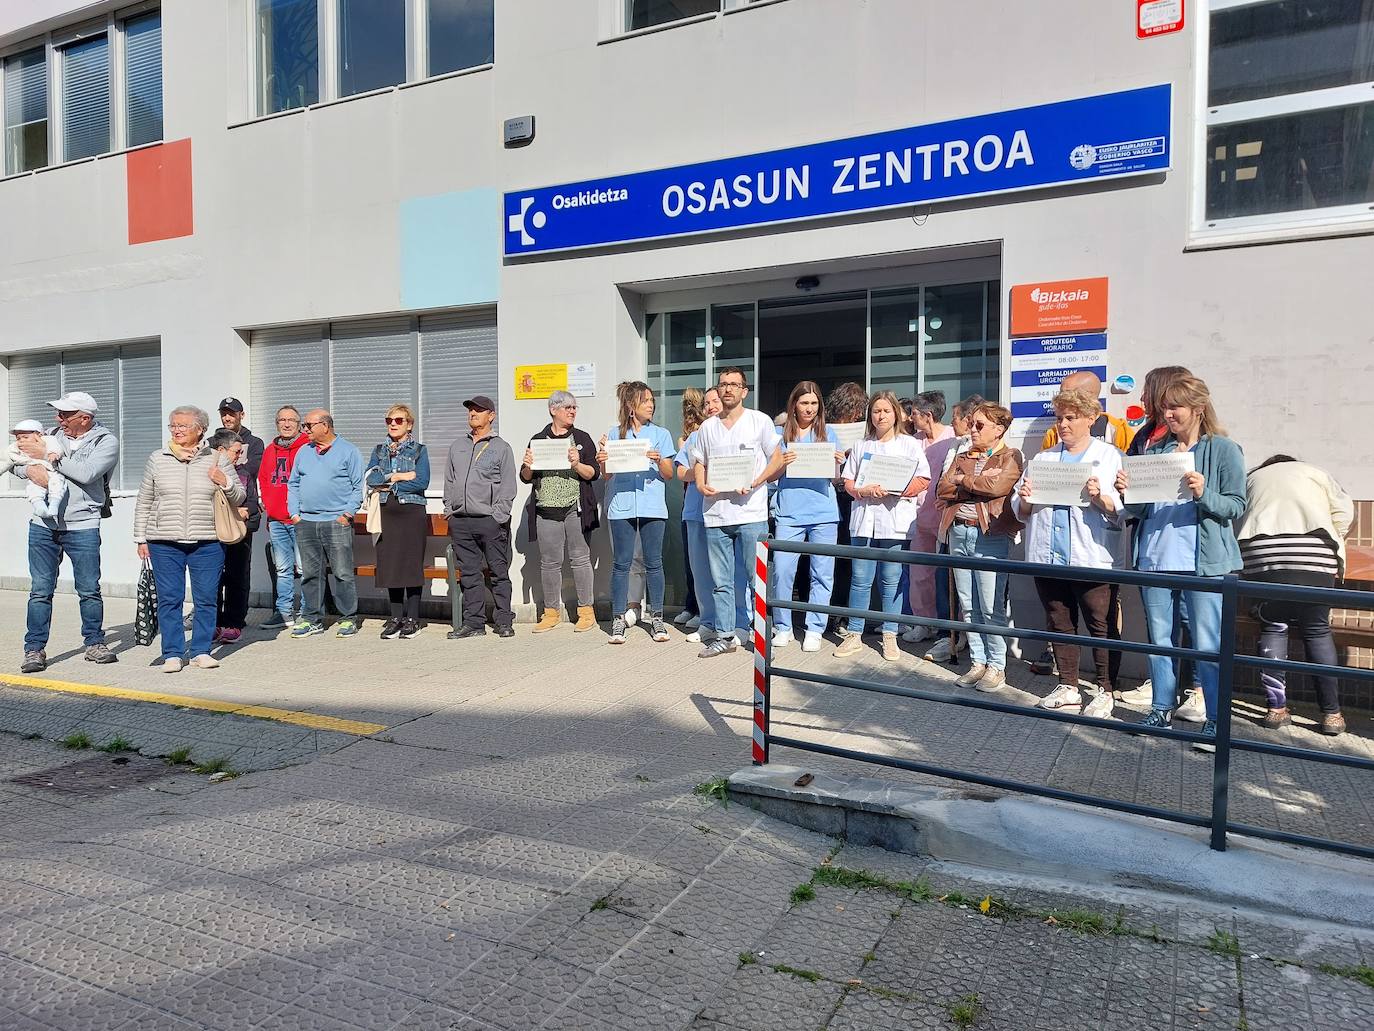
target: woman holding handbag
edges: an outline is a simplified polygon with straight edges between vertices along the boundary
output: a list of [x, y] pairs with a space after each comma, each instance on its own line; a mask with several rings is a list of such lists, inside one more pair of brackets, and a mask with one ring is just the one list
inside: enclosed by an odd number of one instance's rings
[[134, 536], [140, 559], [151, 563], [156, 585], [164, 672], [173, 673], [182, 669], [186, 646], [182, 609], [185, 598], [187, 574], [190, 573], [193, 615], [190, 664], [199, 668], [216, 668], [220, 663], [210, 655], [217, 616], [219, 587], [225, 558], [225, 544], [242, 540], [247, 530], [236, 508], [244, 503], [247, 494], [226, 454], [212, 450], [204, 440], [209, 424], [209, 414], [196, 406], [179, 406], [169, 414], [169, 444], [149, 456], [137, 498], [134, 517]]
[[414, 438], [414, 412], [405, 404], [394, 404], [385, 413], [386, 440], [373, 448], [365, 476], [369, 531], [381, 533], [376, 542], [375, 587], [388, 590], [390, 614], [380, 633], [382, 640], [411, 639], [420, 632], [420, 604], [424, 583], [425, 551], [429, 528], [425, 494], [431, 478], [428, 449]]

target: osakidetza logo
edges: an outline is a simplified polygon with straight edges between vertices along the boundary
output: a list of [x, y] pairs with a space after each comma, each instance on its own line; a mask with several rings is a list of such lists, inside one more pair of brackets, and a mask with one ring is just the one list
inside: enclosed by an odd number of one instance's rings
[[1046, 290], [1037, 286], [1030, 293], [1030, 299], [1035, 303], [1040, 305], [1076, 302], [1087, 302], [1090, 298], [1090, 291], [1085, 288], [1070, 290]]

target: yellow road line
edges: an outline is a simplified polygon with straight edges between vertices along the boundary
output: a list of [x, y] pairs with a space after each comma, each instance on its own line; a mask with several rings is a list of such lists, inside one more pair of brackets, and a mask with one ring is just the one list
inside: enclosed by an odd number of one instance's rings
[[206, 698], [136, 690], [110, 686], [74, 683], [50, 679], [5, 674], [0, 676], [0, 685], [153, 703], [215, 712], [230, 713], [297, 725], [313, 729], [367, 736], [386, 730], [385, 725], [345, 719], [308, 712]]

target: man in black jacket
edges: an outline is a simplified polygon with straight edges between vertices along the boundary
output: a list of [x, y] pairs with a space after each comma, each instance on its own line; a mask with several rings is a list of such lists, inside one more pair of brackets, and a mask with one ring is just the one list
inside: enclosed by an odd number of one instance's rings
[[[239, 511], [245, 522], [247, 533], [241, 541], [225, 545], [225, 560], [219, 589], [216, 642], [230, 644], [238, 641], [246, 624], [249, 601], [253, 536], [261, 521], [261, 507], [257, 476], [249, 473], [248, 448], [240, 434], [248, 431], [226, 425], [211, 436], [210, 446], [227, 454], [235, 466], [235, 470], [246, 491], [246, 497]], [[258, 460], [260, 465], [262, 450], [258, 451]], [[227, 399], [222, 405], [235, 399]]]

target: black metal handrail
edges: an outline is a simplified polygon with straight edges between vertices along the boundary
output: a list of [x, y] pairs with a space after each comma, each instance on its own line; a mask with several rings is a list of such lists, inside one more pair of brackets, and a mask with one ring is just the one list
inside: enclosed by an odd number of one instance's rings
[[[1374, 759], [1231, 737], [1231, 714], [1235, 667], [1262, 668], [1374, 681], [1374, 671], [1235, 654], [1235, 635], [1240, 598], [1304, 601], [1349, 608], [1374, 608], [1374, 593], [1244, 581], [1233, 575], [1213, 578], [1182, 574], [1100, 569], [768, 539], [760, 544], [755, 580], [763, 582], [763, 605], [756, 605], [754, 764], [767, 764], [772, 744], [1012, 791], [1031, 794], [1210, 829], [1211, 848], [1225, 851], [1227, 831], [1374, 859], [1374, 848], [1232, 822], [1228, 818], [1231, 749], [1373, 771]], [[1154, 727], [1018, 705], [970, 695], [952, 694], [773, 665], [773, 615], [774, 609], [898, 623], [947, 631], [962, 631], [1211, 663], [1218, 666], [1217, 720], [1215, 738], [1192, 731]], [[834, 746], [771, 733], [771, 680], [775, 675], [798, 681], [1088, 727], [1126, 734], [1214, 744], [1211, 814], [1204, 816], [1013, 780], [892, 756]], [[1212, 651], [881, 612], [833, 605], [815, 605], [772, 596], [767, 569], [771, 554], [780, 552], [1041, 577], [1220, 594], [1222, 605], [1219, 648]]]

